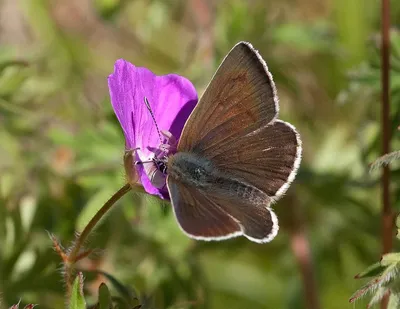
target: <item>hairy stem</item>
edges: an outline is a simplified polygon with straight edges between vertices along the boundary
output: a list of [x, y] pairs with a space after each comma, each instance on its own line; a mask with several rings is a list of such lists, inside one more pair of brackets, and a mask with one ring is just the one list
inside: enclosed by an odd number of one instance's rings
[[129, 191], [131, 190], [131, 184], [126, 184], [120, 189], [106, 202], [89, 222], [86, 226], [82, 232], [78, 237], [71, 251], [68, 255], [68, 265], [66, 265], [65, 274], [68, 279], [67, 286], [69, 288], [71, 284], [73, 268], [73, 266], [79, 259], [81, 249], [90, 234], [94, 229], [99, 222], [110, 209], [114, 206], [117, 201]]
[[101, 208], [92, 219], [91, 219], [77, 239], [73, 249], [69, 255], [69, 261], [73, 263], [75, 262], [75, 260], [87, 238], [92, 231], [96, 226], [97, 224], [103, 217], [121, 197], [125, 195], [131, 188], [130, 184], [126, 184], [114, 194]]

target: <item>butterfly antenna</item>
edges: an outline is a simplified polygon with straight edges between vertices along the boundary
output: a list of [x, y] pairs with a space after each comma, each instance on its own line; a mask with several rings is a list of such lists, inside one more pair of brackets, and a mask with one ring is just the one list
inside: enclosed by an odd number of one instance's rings
[[144, 101], [147, 108], [150, 113], [151, 116], [153, 120], [159, 137], [161, 144], [163, 143], [163, 142], [160, 131], [158, 127], [157, 123], [155, 119], [154, 114], [152, 110], [148, 101], [147, 97], [144, 97]]

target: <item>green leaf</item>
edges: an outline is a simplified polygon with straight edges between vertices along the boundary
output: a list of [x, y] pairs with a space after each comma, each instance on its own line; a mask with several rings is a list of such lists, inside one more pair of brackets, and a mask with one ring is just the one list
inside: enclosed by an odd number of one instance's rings
[[107, 20], [112, 19], [115, 14], [118, 13], [122, 6], [121, 0], [95, 0], [94, 3], [95, 8], [100, 16], [105, 19]]
[[10, 96], [17, 92], [26, 80], [28, 77], [28, 73], [20, 67], [8, 67], [7, 69], [3, 70], [3, 74], [0, 77], [0, 95], [3, 96]]
[[396, 309], [400, 308], [400, 295], [392, 292], [390, 295], [389, 302], [387, 308], [388, 309]]
[[113, 296], [112, 298], [112, 302], [114, 307], [112, 308], [117, 309], [132, 309], [132, 304], [128, 302], [124, 299], [121, 297], [117, 296]]
[[366, 269], [360, 273], [355, 276], [356, 279], [371, 277], [377, 276], [377, 275], [381, 274], [384, 269], [385, 271], [386, 266], [383, 266], [380, 261], [371, 265]]
[[384, 155], [380, 157], [372, 163], [371, 168], [370, 166], [370, 171], [373, 171], [383, 166], [385, 166], [391, 163], [396, 160], [400, 159], [400, 151], [397, 151]]
[[99, 295], [98, 297], [99, 309], [109, 309], [111, 304], [111, 296], [108, 288], [106, 284], [105, 283], [101, 283], [101, 284], [99, 287]]
[[86, 309], [86, 304], [83, 293], [83, 283], [84, 279], [83, 278], [83, 273], [82, 275], [81, 271], [75, 279], [73, 284], [69, 305], [69, 309]]
[[383, 255], [383, 256], [380, 262], [382, 266], [388, 266], [393, 264], [398, 263], [400, 262], [400, 253], [390, 253]]
[[389, 288], [388, 287], [380, 286], [382, 287], [378, 287], [374, 292], [372, 297], [369, 303], [368, 304], [368, 308], [369, 308], [380, 302], [385, 295], [389, 292]]
[[379, 287], [380, 281], [379, 279], [373, 279], [359, 289], [350, 297], [349, 302], [352, 303], [357, 300], [361, 298], [366, 295], [366, 294], [371, 292]]
[[123, 298], [130, 303], [133, 303], [133, 300], [137, 300], [138, 299], [136, 291], [132, 288], [129, 288], [124, 285], [120, 282], [113, 276], [110, 274], [103, 271], [97, 270], [86, 271], [88, 272], [94, 273], [96, 274], [100, 274], [107, 278], [115, 289], [116, 289]]
[[25, 67], [29, 66], [29, 63], [27, 61], [21, 60], [7, 59], [9, 60], [4, 61], [0, 61], [0, 72], [7, 68], [8, 67], [16, 66], [19, 67]]

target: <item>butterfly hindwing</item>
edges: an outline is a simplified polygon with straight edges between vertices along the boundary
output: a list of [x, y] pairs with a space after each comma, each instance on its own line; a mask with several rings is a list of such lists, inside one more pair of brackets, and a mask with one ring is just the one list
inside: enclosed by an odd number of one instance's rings
[[211, 240], [219, 240], [242, 235], [241, 229], [237, 221], [234, 219], [216, 204], [212, 202], [199, 191], [195, 189], [180, 183], [178, 184], [169, 177], [167, 177], [167, 183], [175, 215], [179, 224], [185, 233], [191, 237], [196, 239]]
[[219, 190], [217, 186], [210, 192], [205, 192], [177, 182], [168, 176], [167, 182], [176, 218], [183, 231], [191, 237], [196, 239], [209, 240], [220, 240], [243, 235], [253, 241], [260, 243], [268, 242], [274, 238], [278, 231], [278, 221], [273, 211], [269, 208], [262, 204], [251, 204], [245, 199], [237, 199], [234, 195], [228, 196]]

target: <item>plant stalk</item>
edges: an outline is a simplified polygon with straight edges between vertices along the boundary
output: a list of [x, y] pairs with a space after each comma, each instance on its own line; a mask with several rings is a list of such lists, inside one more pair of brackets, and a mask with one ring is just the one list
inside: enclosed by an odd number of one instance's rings
[[69, 262], [74, 263], [76, 259], [80, 252], [81, 248], [92, 231], [103, 217], [121, 197], [125, 195], [129, 191], [131, 190], [131, 184], [126, 184], [116, 192], [102, 207], [96, 214], [89, 222], [84, 229], [77, 239], [73, 248], [69, 256]]
[[67, 293], [67, 299], [68, 301], [71, 291], [71, 286], [73, 278], [74, 266], [78, 260], [88, 255], [92, 251], [88, 251], [82, 254], [80, 251], [86, 240], [90, 234], [94, 229], [107, 212], [114, 206], [117, 201], [129, 191], [131, 190], [131, 184], [126, 184], [121, 188], [106, 202], [89, 222], [86, 226], [82, 232], [78, 237], [68, 256], [64, 261], [64, 277], [66, 281]]

